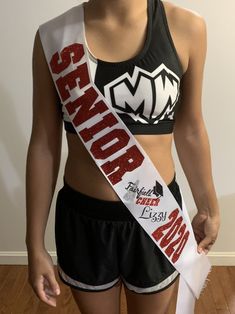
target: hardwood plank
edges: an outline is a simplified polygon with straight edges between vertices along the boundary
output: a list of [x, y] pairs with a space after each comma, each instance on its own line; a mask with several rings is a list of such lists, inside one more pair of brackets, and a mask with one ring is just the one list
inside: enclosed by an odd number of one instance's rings
[[0, 288], [2, 283], [2, 282], [6, 276], [7, 272], [8, 272], [12, 269], [8, 266], [10, 265], [1, 265], [0, 270]]
[[222, 266], [218, 266], [217, 269], [217, 271], [221, 286], [224, 292], [225, 297], [227, 305], [228, 305], [228, 309], [232, 314], [235, 313], [235, 285], [233, 281], [231, 279], [231, 274], [230, 276], [231, 270], [229, 273], [228, 267]]
[[213, 271], [209, 274], [211, 276], [209, 276], [211, 292], [217, 311], [220, 310], [229, 310], [226, 298], [225, 297], [224, 291], [221, 286], [219, 281], [218, 272], [215, 270], [217, 269], [213, 267]]
[[[225, 267], [227, 268], [229, 275], [231, 281], [234, 288], [235, 289], [235, 267], [233, 266], [229, 266]], [[234, 291], [235, 294], [235, 290]]]
[[15, 266], [14, 267], [10, 267], [10, 270], [7, 272], [6, 277], [3, 284], [1, 288], [1, 304], [5, 306], [10, 309], [11, 309], [12, 306], [14, 306], [15, 300], [19, 293], [19, 281], [21, 273], [20, 274], [19, 267]]
[[197, 301], [196, 299], [195, 306], [195, 314], [199, 314], [206, 313], [206, 310], [202, 302], [202, 297], [200, 297]]
[[204, 289], [201, 293], [199, 300], [196, 300], [195, 305], [195, 314], [217, 314], [215, 305], [211, 290], [211, 283], [210, 285], [211, 279], [211, 274], [216, 270], [212, 268], [212, 270], [210, 274], [208, 275], [208, 279], [206, 283], [206, 287]]
[[11, 289], [11, 294], [8, 295], [8, 298], [12, 298], [13, 302], [10, 302], [12, 303], [8, 305], [12, 313], [17, 313], [19, 310], [19, 304], [21, 304], [21, 298], [25, 296], [23, 295], [22, 297], [23, 288], [22, 290], [23, 284], [27, 279], [26, 276], [26, 272], [24, 268], [21, 266], [17, 266], [16, 272], [19, 274], [15, 277], [15, 281], [14, 284]]
[[6, 283], [8, 274], [12, 271], [11, 270], [10, 266], [6, 265], [2, 265], [0, 268], [1, 268], [1, 273], [0, 271], [1, 276], [0, 287], [0, 312], [4, 313], [6, 306], [4, 305], [5, 301], [4, 286]]
[[40, 301], [39, 300], [36, 296], [34, 292], [28, 282], [28, 273], [27, 266], [23, 265], [19, 266], [22, 268], [23, 277], [20, 288], [20, 292], [16, 303], [17, 307], [17, 311], [16, 314], [20, 313], [29, 314], [37, 314], [36, 310], [37, 306]]
[[202, 302], [205, 309], [205, 313], [210, 314], [217, 314], [216, 308], [215, 305], [211, 292], [211, 286], [209, 281], [207, 285], [207, 286], [203, 292], [202, 293]]

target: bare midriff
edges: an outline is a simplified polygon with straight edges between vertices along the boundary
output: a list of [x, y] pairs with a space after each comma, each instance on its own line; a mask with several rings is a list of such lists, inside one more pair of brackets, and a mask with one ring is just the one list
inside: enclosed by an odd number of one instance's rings
[[[79, 138], [77, 134], [70, 133], [66, 132], [66, 135], [68, 143], [68, 155], [65, 166], [64, 177], [66, 182], [74, 189], [82, 193], [99, 199], [108, 200], [120, 200], [118, 196], [113, 189], [110, 184], [99, 169], [95, 162]], [[169, 134], [147, 135], [134, 135], [153, 163], [166, 184], [169, 184], [174, 178], [175, 167], [171, 152], [173, 136], [173, 133]]]

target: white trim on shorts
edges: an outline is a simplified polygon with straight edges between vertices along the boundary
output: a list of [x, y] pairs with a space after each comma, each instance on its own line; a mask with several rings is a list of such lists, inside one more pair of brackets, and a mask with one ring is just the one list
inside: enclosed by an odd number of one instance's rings
[[176, 278], [179, 273], [177, 270], [176, 271], [172, 273], [172, 274], [162, 281], [156, 285], [146, 288], [142, 288], [134, 286], [126, 281], [121, 275], [121, 277], [123, 281], [127, 287], [129, 289], [137, 293], [145, 293], [156, 292], [164, 288], [168, 285]]
[[117, 278], [111, 282], [110, 282], [106, 284], [95, 286], [86, 284], [79, 281], [73, 279], [64, 272], [57, 261], [57, 268], [60, 274], [65, 281], [72, 285], [77, 287], [86, 289], [91, 290], [102, 290], [107, 289], [111, 287], [120, 280], [120, 277]]

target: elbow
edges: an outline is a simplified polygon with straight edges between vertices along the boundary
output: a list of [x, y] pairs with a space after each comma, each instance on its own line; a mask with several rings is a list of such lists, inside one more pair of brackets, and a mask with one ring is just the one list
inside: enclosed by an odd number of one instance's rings
[[38, 138], [32, 137], [29, 144], [28, 148], [27, 157], [28, 160], [34, 159], [41, 160], [52, 160], [50, 161], [57, 164], [61, 157], [62, 144], [62, 140], [60, 137], [56, 137], [53, 142], [48, 141], [48, 139], [42, 140], [42, 138]]
[[61, 151], [62, 145], [62, 127], [60, 126], [61, 127], [48, 129], [44, 128], [33, 128], [32, 131], [30, 140], [29, 145], [29, 150], [34, 151], [39, 151], [45, 154], [56, 155]]
[[177, 149], [177, 151], [182, 150], [191, 150], [192, 148], [201, 150], [206, 145], [204, 144], [209, 145], [209, 141], [207, 132], [206, 128], [204, 124], [203, 123], [200, 127], [191, 129], [183, 130], [183, 129], [175, 131], [174, 134], [174, 142]]
[[173, 135], [175, 143], [176, 142], [189, 142], [193, 141], [198, 138], [202, 137], [207, 136], [207, 132], [205, 124], [202, 118], [200, 121], [195, 122], [180, 123], [176, 123], [174, 129]]

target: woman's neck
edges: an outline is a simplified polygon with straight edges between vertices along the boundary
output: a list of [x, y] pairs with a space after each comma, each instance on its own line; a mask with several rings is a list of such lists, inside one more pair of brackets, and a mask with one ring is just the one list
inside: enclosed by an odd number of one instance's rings
[[143, 12], [146, 12], [147, 8], [147, 0], [90, 0], [86, 3], [84, 3], [89, 12], [89, 14], [96, 19], [109, 20], [113, 20], [125, 22], [135, 18]]

